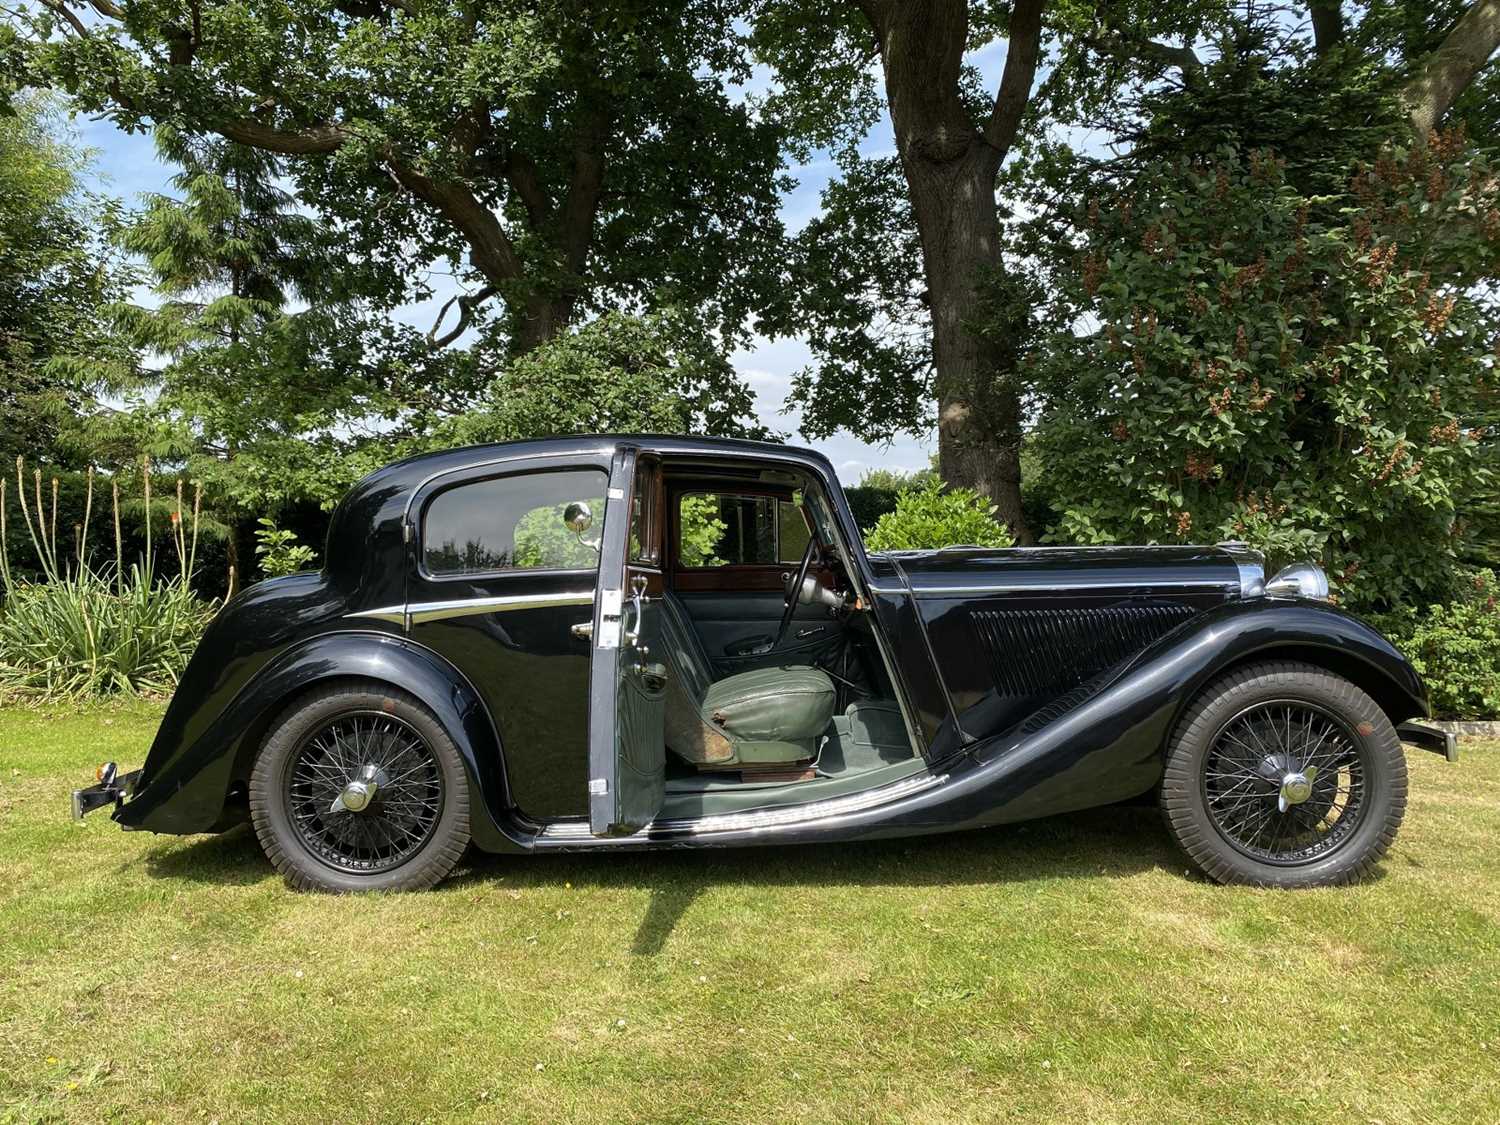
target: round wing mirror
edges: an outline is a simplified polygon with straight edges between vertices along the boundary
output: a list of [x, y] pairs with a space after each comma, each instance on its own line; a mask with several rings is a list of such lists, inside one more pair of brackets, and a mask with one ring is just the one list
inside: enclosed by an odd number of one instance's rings
[[577, 535], [581, 537], [592, 525], [593, 519], [591, 510], [588, 504], [582, 501], [574, 501], [567, 504], [563, 517], [565, 524]]

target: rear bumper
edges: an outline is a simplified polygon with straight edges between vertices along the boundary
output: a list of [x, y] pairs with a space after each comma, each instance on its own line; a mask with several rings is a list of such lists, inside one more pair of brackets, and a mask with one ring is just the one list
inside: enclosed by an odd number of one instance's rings
[[93, 786], [73, 791], [71, 799], [72, 818], [80, 821], [90, 812], [110, 804], [118, 805], [131, 794], [141, 774], [140, 769], [121, 776], [110, 771], [103, 781]]
[[1443, 754], [1450, 763], [1457, 761], [1457, 739], [1455, 734], [1419, 721], [1408, 721], [1397, 726], [1397, 732], [1402, 742], [1409, 743], [1433, 752]]

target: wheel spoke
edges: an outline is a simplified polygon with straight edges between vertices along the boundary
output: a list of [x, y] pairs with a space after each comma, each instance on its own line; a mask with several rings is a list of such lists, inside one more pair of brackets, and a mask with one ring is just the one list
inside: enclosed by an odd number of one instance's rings
[[[286, 799], [293, 827], [312, 856], [341, 871], [368, 874], [389, 870], [407, 861], [429, 841], [440, 819], [445, 797], [442, 773], [434, 753], [417, 731], [401, 718], [381, 712], [356, 712], [334, 717], [302, 741], [286, 775]], [[330, 815], [330, 806], [355, 781], [371, 783], [375, 797], [357, 811], [353, 804]]]
[[1202, 766], [1201, 783], [1205, 808], [1218, 831], [1233, 847], [1260, 861], [1275, 864], [1298, 864], [1320, 859], [1350, 838], [1364, 814], [1365, 748], [1342, 719], [1319, 706], [1301, 701], [1280, 700], [1254, 706], [1226, 721], [1210, 745]]

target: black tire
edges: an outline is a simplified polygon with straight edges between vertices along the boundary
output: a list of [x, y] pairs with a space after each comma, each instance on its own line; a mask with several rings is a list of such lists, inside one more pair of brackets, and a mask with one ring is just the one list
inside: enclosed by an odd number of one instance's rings
[[[267, 857], [293, 888], [341, 893], [380, 890], [400, 891], [427, 889], [445, 877], [460, 860], [469, 842], [470, 804], [466, 772], [454, 741], [429, 710], [406, 692], [376, 685], [350, 684], [318, 689], [297, 700], [276, 720], [257, 757], [249, 781], [249, 803], [253, 828]], [[388, 739], [400, 738], [403, 772], [408, 762], [416, 762], [423, 803], [410, 815], [372, 803], [368, 813], [339, 812], [320, 824], [318, 803], [309, 787], [310, 769], [333, 773], [329, 765], [306, 765], [326, 732], [366, 722], [382, 725]], [[344, 831], [333, 817], [375, 816], [360, 830], [370, 832], [368, 847], [358, 848], [335, 834]], [[322, 796], [339, 791], [332, 781]], [[370, 744], [377, 751], [392, 742]], [[383, 852], [373, 845], [385, 841]]]
[[[1294, 888], [1347, 884], [1368, 875], [1393, 843], [1405, 810], [1408, 784], [1404, 753], [1391, 722], [1375, 702], [1356, 685], [1324, 669], [1301, 663], [1278, 661], [1244, 666], [1212, 684], [1188, 707], [1168, 743], [1160, 803], [1170, 832], [1195, 866], [1217, 883]], [[1275, 778], [1283, 769], [1300, 773], [1297, 759], [1326, 763], [1301, 802], [1287, 807], [1277, 803], [1284, 793], [1299, 794]], [[1337, 805], [1340, 815], [1328, 824], [1329, 810]], [[1287, 736], [1276, 742], [1284, 716]], [[1280, 851], [1271, 845], [1287, 839]], [[1268, 745], [1272, 752], [1256, 759]]]

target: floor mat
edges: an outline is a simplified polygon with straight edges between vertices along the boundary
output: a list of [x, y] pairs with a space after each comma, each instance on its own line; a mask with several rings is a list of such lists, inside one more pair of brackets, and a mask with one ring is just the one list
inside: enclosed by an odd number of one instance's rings
[[914, 755], [899, 708], [893, 701], [861, 701], [849, 705], [844, 715], [834, 716], [830, 732], [825, 741], [817, 765], [819, 775], [834, 777], [867, 771], [910, 760]]

